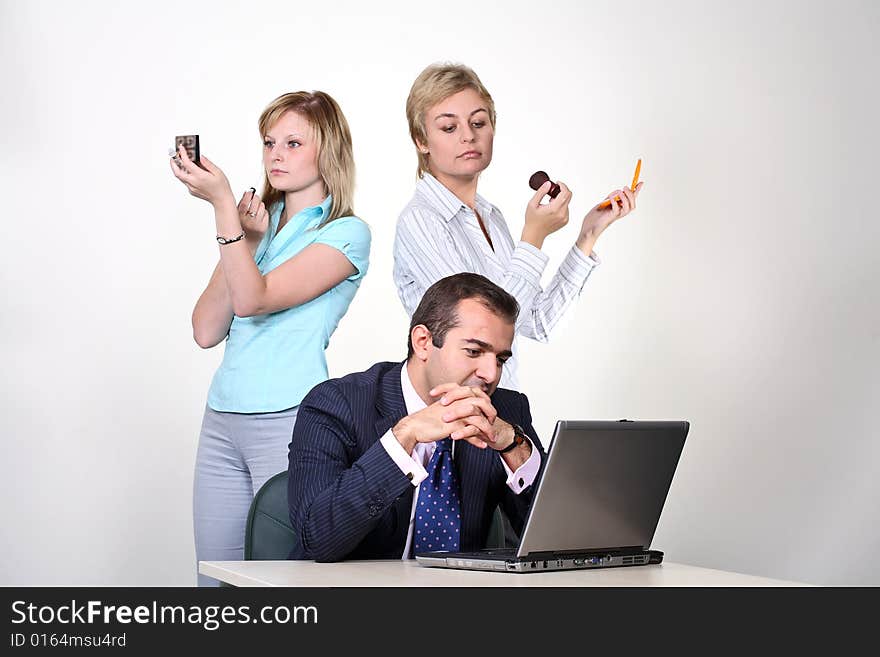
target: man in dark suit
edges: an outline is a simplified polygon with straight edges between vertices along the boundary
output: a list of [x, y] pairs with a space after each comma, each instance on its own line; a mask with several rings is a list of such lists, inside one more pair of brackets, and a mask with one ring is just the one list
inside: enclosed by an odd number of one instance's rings
[[454, 549], [469, 551], [484, 547], [496, 506], [501, 504], [514, 529], [520, 534], [544, 456], [532, 424], [527, 397], [519, 392], [497, 388], [504, 362], [510, 357], [518, 305], [511, 295], [482, 276], [463, 272], [440, 280], [427, 290], [411, 320], [407, 360], [403, 363], [380, 362], [367, 370], [319, 384], [302, 400], [289, 449], [289, 506], [291, 523], [299, 538], [290, 558], [320, 560], [404, 558], [430, 547], [419, 528], [425, 501], [441, 469], [433, 475], [425, 470], [450, 452], [450, 440], [457, 498], [449, 531], [455, 533]]

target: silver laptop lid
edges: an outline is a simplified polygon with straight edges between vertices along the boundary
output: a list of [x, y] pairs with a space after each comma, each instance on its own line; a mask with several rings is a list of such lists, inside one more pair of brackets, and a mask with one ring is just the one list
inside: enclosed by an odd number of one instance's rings
[[517, 553], [518, 558], [538, 552], [597, 551], [627, 547], [649, 549], [690, 425], [683, 421], [559, 421], [556, 426], [545, 468], [529, 513]]

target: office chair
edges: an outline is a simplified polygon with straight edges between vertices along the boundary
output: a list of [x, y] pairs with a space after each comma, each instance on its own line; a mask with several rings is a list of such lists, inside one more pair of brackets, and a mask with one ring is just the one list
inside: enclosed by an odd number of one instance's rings
[[502, 511], [501, 506], [497, 506], [494, 512], [492, 522], [485, 546], [486, 549], [503, 548], [516, 548], [519, 544], [519, 537], [513, 528], [506, 514]]
[[266, 481], [257, 493], [250, 507], [246, 527], [244, 554], [244, 560], [286, 560], [298, 540], [289, 520], [288, 497], [288, 471], [282, 471]]

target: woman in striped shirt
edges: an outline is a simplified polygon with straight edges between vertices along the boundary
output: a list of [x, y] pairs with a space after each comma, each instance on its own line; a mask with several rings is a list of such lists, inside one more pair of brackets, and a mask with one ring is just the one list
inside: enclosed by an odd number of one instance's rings
[[[521, 308], [516, 333], [546, 343], [552, 328], [578, 295], [598, 260], [592, 249], [600, 234], [613, 222], [631, 212], [642, 185], [613, 191], [606, 198], [618, 198], [607, 208], [593, 207], [584, 218], [579, 235], [546, 289], [541, 289], [541, 277], [549, 258], [540, 250], [546, 237], [568, 224], [571, 191], [559, 181], [561, 192], [547, 203], [541, 203], [551, 188], [550, 180], [537, 190], [526, 207], [525, 222], [519, 242], [515, 242], [500, 211], [477, 193], [478, 175], [491, 164], [496, 114], [491, 96], [472, 69], [462, 65], [440, 64], [427, 67], [415, 80], [407, 100], [406, 110], [411, 137], [417, 149], [419, 178], [414, 196], [399, 216], [394, 246], [394, 280], [402, 303], [411, 317], [425, 290], [440, 278], [464, 271], [482, 274], [517, 298]], [[509, 361], [502, 374], [501, 387], [517, 389], [515, 361]]]

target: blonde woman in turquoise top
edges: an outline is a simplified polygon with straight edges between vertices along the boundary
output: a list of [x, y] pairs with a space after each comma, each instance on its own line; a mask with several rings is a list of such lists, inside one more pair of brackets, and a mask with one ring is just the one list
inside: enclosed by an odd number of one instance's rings
[[[265, 177], [261, 196], [249, 189], [237, 204], [225, 174], [203, 154], [197, 166], [181, 148], [171, 160], [172, 173], [196, 196], [213, 204], [220, 259], [207, 286], [197, 302], [192, 317], [194, 340], [205, 349], [226, 341], [224, 358], [211, 384], [197, 451], [194, 487], [194, 527], [197, 560], [242, 560], [246, 519], [251, 500], [265, 480], [287, 468], [287, 450], [300, 401], [313, 386], [329, 377], [324, 352], [336, 327], [349, 306], [368, 267], [370, 232], [365, 223], [353, 215], [354, 164], [349, 126], [337, 103], [324, 92], [298, 92], [281, 95], [266, 108], [259, 119]], [[217, 585], [216, 581], [199, 574], [199, 585]]]

